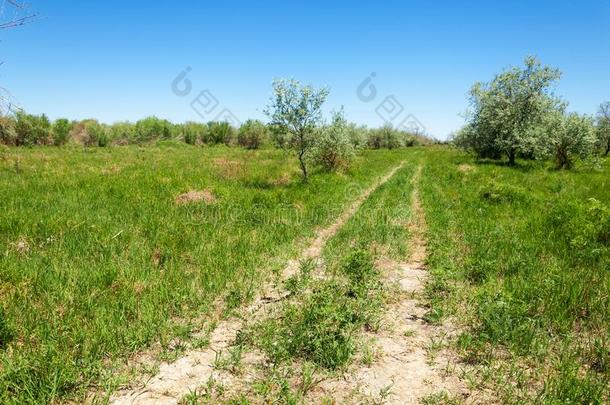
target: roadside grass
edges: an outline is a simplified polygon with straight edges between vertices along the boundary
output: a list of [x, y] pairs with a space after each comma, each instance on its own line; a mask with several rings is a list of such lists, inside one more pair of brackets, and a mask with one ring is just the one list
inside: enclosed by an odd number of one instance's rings
[[[215, 303], [221, 300], [228, 311], [252, 299], [259, 284], [280, 270], [286, 259], [297, 253], [300, 244], [313, 235], [316, 228], [333, 220], [354, 197], [354, 191], [364, 189], [403, 158], [405, 151], [364, 151], [348, 173], [314, 174], [307, 185], [300, 182], [295, 162], [279, 150], [246, 151], [219, 146], [202, 148], [164, 141], [155, 146], [93, 149], [71, 148], [14, 149], [4, 152], [0, 161], [0, 302], [0, 403], [47, 403], [59, 400], [83, 398], [89, 389], [117, 370], [125, 358], [157, 341], [165, 348], [171, 348], [176, 338], [187, 341], [194, 331], [203, 329], [217, 311]], [[179, 205], [174, 199], [183, 192], [204, 190], [212, 196], [209, 200]]]
[[478, 367], [483, 384], [496, 391], [504, 403], [603, 403], [610, 400], [610, 208], [610, 161], [606, 159], [601, 170], [556, 171], [545, 164], [523, 162], [516, 168], [475, 161], [466, 155], [443, 148], [428, 148], [422, 183], [422, 195], [428, 226], [429, 268], [433, 276], [427, 290], [432, 306], [429, 318], [434, 321], [450, 315], [462, 325], [463, 331], [456, 344], [464, 359]]
[[[409, 235], [407, 228], [412, 187], [410, 179], [413, 173], [413, 165], [409, 163], [369, 197], [351, 219], [328, 242], [323, 251], [322, 268], [316, 268], [315, 263], [303, 261], [299, 273], [284, 283], [291, 294], [270, 316], [244, 328], [238, 336], [234, 346], [260, 350], [265, 355], [266, 373], [250, 388], [249, 397], [265, 402], [284, 403], [301, 403], [316, 381], [337, 373], [348, 372], [348, 366], [359, 359], [370, 365], [375, 350], [363, 332], [377, 329], [389, 294], [393, 292], [383, 281], [382, 270], [376, 264], [376, 259], [383, 257], [406, 258]], [[300, 375], [295, 375], [295, 370], [301, 370]]]

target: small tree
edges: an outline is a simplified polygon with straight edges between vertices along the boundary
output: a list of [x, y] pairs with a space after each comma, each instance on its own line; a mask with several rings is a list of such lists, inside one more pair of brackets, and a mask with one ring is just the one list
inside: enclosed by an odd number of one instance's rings
[[320, 122], [322, 117], [321, 108], [328, 95], [327, 88], [315, 89], [310, 86], [304, 86], [295, 80], [280, 79], [273, 82], [273, 95], [265, 112], [271, 118], [271, 123], [288, 135], [287, 146], [293, 149], [297, 154], [304, 180], [308, 179], [307, 156], [314, 143], [316, 125]]
[[601, 105], [600, 106], [597, 117], [597, 133], [598, 141], [603, 151], [605, 157], [610, 154], [610, 102], [606, 102]]
[[468, 123], [465, 129], [458, 135], [457, 144], [472, 150], [480, 157], [498, 158], [503, 155], [508, 156], [509, 164], [513, 165], [518, 154], [530, 156], [537, 154], [536, 147], [541, 144], [533, 136], [541, 132], [533, 130], [539, 127], [547, 114], [562, 108], [562, 102], [552, 94], [551, 88], [561, 76], [560, 70], [544, 66], [534, 57], [527, 57], [524, 68], [515, 67], [498, 74], [490, 83], [476, 83], [470, 93], [471, 111], [468, 112]]
[[70, 134], [72, 127], [71, 123], [66, 119], [57, 119], [54, 123], [52, 129], [53, 138], [53, 142], [55, 146], [60, 146], [65, 144], [68, 142]]
[[334, 113], [331, 124], [320, 128], [318, 136], [316, 136], [312, 154], [314, 162], [320, 165], [324, 170], [329, 171], [335, 170], [341, 167], [348, 167], [355, 154], [355, 149], [351, 141], [349, 131], [349, 127], [344, 115], [343, 110]]
[[566, 115], [561, 112], [555, 112], [547, 117], [546, 126], [547, 136], [542, 138], [548, 153], [554, 157], [557, 169], [569, 169], [573, 167], [575, 157], [586, 159], [592, 157], [595, 152], [596, 140], [593, 121], [590, 117], [573, 113]]
[[238, 144], [243, 147], [249, 149], [257, 149], [265, 142], [269, 135], [269, 130], [265, 124], [257, 120], [247, 120], [239, 129], [237, 139]]

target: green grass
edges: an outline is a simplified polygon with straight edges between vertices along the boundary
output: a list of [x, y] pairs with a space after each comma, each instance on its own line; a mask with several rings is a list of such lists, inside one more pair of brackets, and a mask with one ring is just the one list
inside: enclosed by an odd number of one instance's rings
[[[300, 243], [313, 235], [316, 228], [332, 221], [354, 197], [354, 190], [362, 190], [400, 161], [405, 151], [365, 151], [348, 174], [314, 174], [307, 185], [300, 183], [294, 158], [276, 150], [246, 151], [223, 147], [198, 148], [170, 142], [142, 148], [136, 146], [102, 149], [60, 148], [6, 149], [0, 157], [0, 294], [3, 310], [0, 315], [0, 402], [47, 403], [57, 399], [78, 398], [113, 370], [113, 363], [159, 340], [165, 347], [175, 335], [187, 339], [193, 330], [201, 329], [217, 298], [225, 300], [228, 308], [239, 306], [252, 297], [260, 283], [282, 267], [285, 259], [296, 254]], [[190, 190], [209, 190], [217, 199], [216, 203], [175, 204], [175, 196]]]
[[487, 381], [505, 402], [576, 403], [602, 403], [609, 400], [610, 366], [610, 243], [610, 162], [606, 159], [601, 170], [556, 171], [541, 163], [522, 162], [518, 167], [512, 168], [487, 162], [476, 162], [462, 154], [444, 149], [429, 149], [426, 154], [422, 193], [429, 229], [430, 267], [435, 280], [428, 289], [436, 315], [454, 315], [466, 327], [457, 344], [466, 360], [484, 368]]
[[[276, 365], [263, 380], [255, 381], [252, 391], [256, 397], [294, 403], [303, 398], [317, 371], [341, 369], [357, 358], [360, 331], [372, 328], [383, 310], [385, 291], [369, 260], [385, 257], [400, 261], [408, 257], [411, 179], [418, 165], [423, 165], [420, 192], [427, 222], [428, 266], [432, 276], [426, 292], [431, 308], [426, 318], [432, 322], [451, 317], [463, 330], [454, 345], [464, 360], [474, 366], [478, 386], [493, 390], [504, 403], [602, 403], [610, 401], [610, 160], [603, 161], [601, 170], [556, 171], [543, 163], [522, 162], [515, 168], [473, 159], [449, 148], [432, 147], [393, 151], [364, 151], [348, 174], [314, 173], [309, 184], [301, 184], [295, 158], [276, 150], [247, 151], [223, 147], [195, 147], [169, 142], [154, 146], [99, 149], [66, 148], [3, 149], [0, 164], [0, 403], [44, 403], [68, 399], [82, 399], [88, 390], [115, 373], [126, 357], [157, 342], [167, 349], [175, 336], [187, 341], [193, 332], [209, 328], [219, 300], [226, 312], [244, 305], [253, 297], [261, 283], [272, 279], [290, 257], [294, 257], [318, 228], [330, 223], [371, 183], [406, 158], [406, 166], [378, 189], [328, 243], [322, 253], [330, 279], [316, 279], [313, 263], [303, 263], [301, 272], [285, 284], [291, 294], [277, 315], [261, 322], [240, 336], [244, 341], [218, 360], [218, 366], [239, 370], [242, 351], [252, 345], [261, 349]], [[190, 190], [207, 190], [217, 198], [215, 203], [175, 204], [175, 196]], [[185, 404], [215, 395], [224, 388], [211, 380], [209, 386], [184, 398]], [[453, 402], [441, 392], [425, 400]], [[303, 383], [296, 391], [291, 384], [295, 379]], [[296, 361], [302, 368], [291, 370]], [[248, 403], [242, 396], [235, 402]]]
[[[382, 270], [376, 266], [375, 260], [383, 257], [404, 260], [408, 257], [409, 234], [407, 226], [411, 214], [410, 210], [412, 186], [411, 178], [419, 158], [410, 161], [386, 183], [373, 192], [354, 215], [328, 242], [323, 250], [324, 268], [316, 270], [312, 262], [303, 262], [299, 273], [284, 283], [291, 294], [271, 316], [245, 328], [242, 332], [236, 344], [260, 349], [266, 356], [266, 374], [255, 383], [258, 402], [303, 403], [310, 384], [306, 381], [319, 379], [345, 369], [357, 359], [369, 364], [373, 361], [370, 343], [363, 334], [367, 330], [376, 330], [391, 292], [382, 279]], [[300, 368], [304, 368], [301, 377], [293, 374]], [[298, 382], [286, 385], [286, 380], [291, 378]]]

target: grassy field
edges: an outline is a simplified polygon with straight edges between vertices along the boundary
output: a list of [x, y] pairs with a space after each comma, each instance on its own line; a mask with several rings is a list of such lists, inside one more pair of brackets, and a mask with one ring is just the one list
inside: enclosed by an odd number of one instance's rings
[[[203, 315], [215, 312], [219, 298], [232, 308], [251, 298], [261, 280], [268, 279], [315, 229], [333, 219], [356, 194], [401, 159], [405, 151], [364, 152], [348, 174], [315, 174], [308, 185], [301, 183], [294, 160], [277, 150], [245, 151], [226, 147], [200, 148], [170, 143], [146, 148], [131, 147], [103, 149], [14, 149], [3, 152], [0, 168], [0, 244], [0, 293], [3, 309], [0, 320], [0, 402], [47, 402], [84, 393], [115, 360], [157, 341], [166, 346], [173, 336], [185, 337], [207, 321]], [[208, 202], [178, 204], [175, 197], [191, 190], [207, 191]]]
[[427, 152], [422, 188], [429, 229], [430, 269], [435, 277], [428, 289], [433, 305], [429, 318], [433, 320], [452, 314], [465, 329], [457, 344], [465, 360], [477, 366], [479, 385], [493, 388], [505, 403], [602, 403], [609, 400], [610, 368], [610, 188], [610, 161], [604, 160], [601, 170], [556, 171], [546, 164], [522, 162], [516, 169], [489, 162], [476, 162], [460, 153], [438, 149]]
[[[275, 149], [248, 151], [224, 147], [197, 147], [170, 142], [144, 147], [129, 146], [104, 149], [42, 148], [4, 150], [0, 156], [0, 300], [0, 402], [45, 403], [72, 398], [77, 400], [119, 368], [126, 358], [158, 341], [166, 348], [176, 336], [187, 341], [193, 332], [205, 328], [216, 315], [243, 306], [255, 297], [258, 287], [273, 278], [321, 227], [330, 223], [368, 186], [404, 159], [406, 164], [394, 177], [373, 193], [322, 250], [330, 278], [310, 285], [306, 267], [286, 285], [295, 295], [282, 306], [278, 315], [251, 326], [242, 344], [258, 349], [280, 366], [256, 385], [261, 400], [302, 401], [304, 393], [284, 391], [286, 374], [296, 358], [306, 368], [340, 369], [362, 353], [356, 331], [373, 326], [385, 304], [371, 260], [386, 256], [400, 262], [408, 255], [411, 179], [418, 165], [423, 168], [419, 187], [427, 224], [428, 266], [432, 276], [426, 291], [430, 307], [426, 319], [433, 324], [450, 319], [461, 331], [454, 345], [462, 360], [472, 366], [472, 387], [491, 389], [505, 403], [602, 403], [608, 400], [610, 375], [610, 160], [603, 161], [600, 170], [557, 171], [542, 163], [520, 162], [516, 168], [475, 159], [445, 147], [410, 148], [391, 151], [363, 151], [348, 173], [313, 173], [309, 184], [301, 183], [295, 159]], [[178, 197], [189, 191], [200, 191], [203, 201], [189, 203]]]

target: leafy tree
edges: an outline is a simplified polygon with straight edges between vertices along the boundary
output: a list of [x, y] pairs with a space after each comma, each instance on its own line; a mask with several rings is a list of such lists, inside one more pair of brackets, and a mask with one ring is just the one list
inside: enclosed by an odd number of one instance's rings
[[596, 142], [596, 138], [592, 119], [587, 116], [582, 116], [576, 113], [566, 114], [558, 111], [548, 115], [545, 125], [547, 134], [543, 139], [544, 145], [547, 149], [547, 153], [553, 156], [558, 169], [564, 168], [568, 169], [572, 168], [576, 157], [583, 159], [591, 158], [595, 152]]
[[335, 170], [340, 167], [347, 167], [355, 155], [355, 149], [351, 141], [349, 131], [349, 127], [342, 110], [334, 113], [331, 124], [318, 129], [319, 133], [316, 137], [312, 153], [314, 162], [320, 165], [324, 170], [329, 171]]
[[305, 86], [294, 80], [279, 79], [273, 82], [273, 95], [265, 112], [271, 118], [271, 124], [276, 126], [288, 136], [287, 145], [296, 152], [300, 165], [304, 180], [308, 179], [307, 156], [314, 144], [315, 132], [316, 125], [322, 120], [321, 108], [329, 93], [326, 88], [316, 89], [310, 86]]
[[354, 148], [358, 149], [366, 147], [367, 143], [367, 135], [368, 129], [364, 126], [358, 126], [351, 122], [348, 126], [347, 130], [349, 138]]
[[395, 130], [390, 124], [385, 124], [380, 130], [382, 146], [388, 149], [395, 149], [401, 147], [402, 143], [400, 137], [399, 131]]
[[72, 126], [70, 122], [66, 119], [57, 119], [54, 123], [52, 129], [53, 138], [53, 142], [55, 146], [59, 146], [63, 145], [67, 143], [69, 139]]
[[260, 121], [256, 120], [247, 120], [239, 129], [237, 140], [238, 144], [248, 149], [258, 149], [265, 141], [268, 137], [269, 130], [265, 124]]
[[606, 102], [601, 105], [600, 106], [597, 117], [597, 134], [599, 143], [603, 150], [606, 157], [610, 154], [610, 102]]
[[508, 157], [509, 164], [513, 165], [518, 154], [533, 155], [537, 153], [536, 149], [540, 144], [534, 135], [542, 133], [538, 129], [547, 114], [563, 107], [562, 102], [550, 91], [561, 76], [560, 70], [543, 65], [535, 57], [526, 57], [524, 68], [516, 67], [506, 70], [498, 75], [489, 83], [476, 83], [471, 90], [470, 95], [471, 109], [468, 113], [468, 124], [456, 139], [458, 145], [474, 151], [481, 157], [498, 158], [504, 155]]

